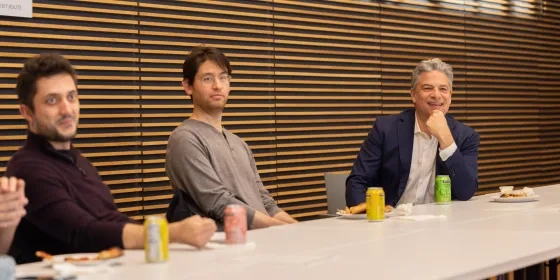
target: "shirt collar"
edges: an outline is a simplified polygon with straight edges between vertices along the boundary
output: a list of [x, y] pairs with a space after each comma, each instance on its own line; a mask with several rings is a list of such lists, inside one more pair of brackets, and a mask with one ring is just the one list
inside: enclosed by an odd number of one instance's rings
[[436, 138], [427, 134], [427, 133], [422, 132], [420, 128], [418, 123], [418, 119], [415, 113], [415, 122], [414, 135], [417, 135], [428, 138], [431, 141], [437, 142]]
[[56, 150], [50, 143], [47, 138], [41, 135], [36, 134], [28, 130], [28, 134], [27, 139], [24, 145], [24, 147], [28, 149], [41, 151], [48, 154], [69, 159], [69, 160], [74, 161], [78, 153], [72, 144], [69, 151], [60, 153], [62, 152]]
[[416, 113], [415, 114], [415, 123], [414, 134], [421, 133], [422, 133], [418, 123], [418, 119]]

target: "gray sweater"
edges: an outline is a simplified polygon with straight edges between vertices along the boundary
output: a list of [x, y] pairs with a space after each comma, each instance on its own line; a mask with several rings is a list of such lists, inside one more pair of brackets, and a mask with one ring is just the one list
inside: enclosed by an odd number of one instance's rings
[[209, 124], [191, 119], [187, 119], [173, 131], [169, 139], [166, 157], [166, 172], [173, 188], [183, 190], [196, 203], [191, 211], [204, 216], [210, 217], [219, 222], [223, 222], [224, 211], [226, 206], [230, 204], [237, 204], [242, 205], [246, 208], [249, 226], [251, 224], [256, 211], [273, 216], [281, 211], [261, 182], [252, 153], [247, 144], [239, 137], [223, 128], [223, 134]]

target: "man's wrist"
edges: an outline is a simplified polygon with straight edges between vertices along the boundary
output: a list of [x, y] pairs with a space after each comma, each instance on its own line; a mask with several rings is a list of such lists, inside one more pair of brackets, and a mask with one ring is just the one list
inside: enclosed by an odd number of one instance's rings
[[168, 228], [169, 230], [169, 243], [177, 243], [178, 241], [178, 229], [177, 231], [178, 223], [176, 222], [174, 223], [170, 223]]
[[273, 225], [272, 226], [276, 225], [280, 225], [285, 224], [285, 223], [278, 219], [273, 217], [270, 217], [269, 220], [269, 225]]
[[446, 133], [441, 137], [438, 138], [439, 145], [441, 150], [443, 150], [447, 148], [453, 144], [454, 142], [454, 140], [451, 134], [450, 133]]

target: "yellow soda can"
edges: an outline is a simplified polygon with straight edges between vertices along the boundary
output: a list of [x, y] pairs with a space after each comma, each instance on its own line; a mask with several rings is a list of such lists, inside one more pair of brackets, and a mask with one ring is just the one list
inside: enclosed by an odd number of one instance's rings
[[154, 216], [149, 216], [145, 219], [144, 226], [144, 244], [145, 256], [146, 262], [150, 263], [157, 262], [164, 262], [168, 260], [168, 252], [169, 238], [168, 223], [166, 219], [162, 217]]
[[382, 188], [374, 187], [369, 187], [366, 193], [366, 204], [367, 208], [366, 212], [367, 220], [371, 222], [379, 222], [384, 220], [385, 214], [384, 210], [385, 208], [385, 196], [384, 192]]

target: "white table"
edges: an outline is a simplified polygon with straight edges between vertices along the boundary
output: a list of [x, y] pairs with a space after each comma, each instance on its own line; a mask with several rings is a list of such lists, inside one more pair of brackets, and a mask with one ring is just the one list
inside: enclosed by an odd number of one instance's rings
[[[187, 246], [173, 245], [170, 251], [170, 261], [162, 264], [146, 264], [141, 250], [127, 250], [120, 266], [114, 267], [112, 272], [85, 276], [78, 279], [226, 279], [343, 279], [367, 277], [382, 279], [478, 279], [492, 276], [535, 264], [560, 256], [560, 184], [534, 189], [541, 197], [541, 201], [526, 203], [501, 203], [489, 202], [492, 195], [478, 196], [467, 202], [454, 202], [448, 205], [421, 205], [413, 207], [413, 214], [446, 214], [446, 219], [423, 221], [409, 221], [388, 219], [381, 223], [370, 223], [364, 220], [346, 220], [335, 218], [316, 220], [297, 224], [252, 231], [248, 233], [250, 245], [198, 251]], [[18, 274], [45, 269], [42, 264], [29, 264], [16, 267]]]

